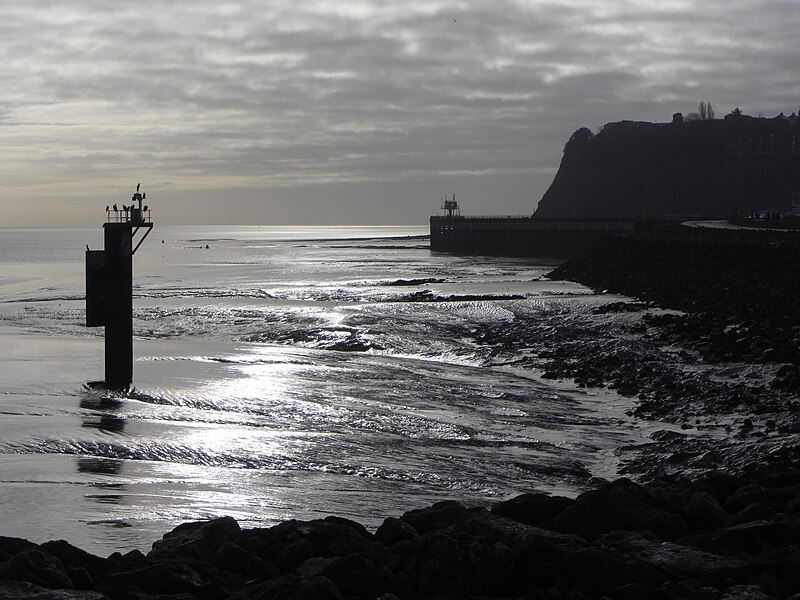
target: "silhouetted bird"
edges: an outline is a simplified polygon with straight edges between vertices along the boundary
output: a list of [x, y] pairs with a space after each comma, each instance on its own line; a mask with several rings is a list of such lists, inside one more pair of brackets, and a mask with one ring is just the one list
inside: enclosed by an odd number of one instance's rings
[[146, 212], [148, 210], [148, 206], [146, 205], [144, 205], [143, 210], [144, 211]]
[[118, 212], [118, 208], [116, 204], [113, 205], [113, 210], [116, 212]]
[[108, 211], [109, 213], [109, 206], [107, 205], [105, 209], [107, 213]]
[[140, 187], [140, 183], [137, 183], [137, 186], [136, 191], [139, 192]]

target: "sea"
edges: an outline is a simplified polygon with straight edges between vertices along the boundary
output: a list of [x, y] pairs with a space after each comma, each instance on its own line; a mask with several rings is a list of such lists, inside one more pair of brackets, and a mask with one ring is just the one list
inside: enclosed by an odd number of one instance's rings
[[479, 335], [492, 326], [546, 317], [554, 328], [608, 300], [577, 284], [547, 279], [553, 260], [458, 256], [430, 251], [426, 227], [281, 227], [277, 226], [155, 227], [134, 256], [134, 383], [127, 393], [105, 391], [86, 385], [103, 377], [104, 329], [85, 327], [84, 249], [102, 249], [103, 229], [0, 229], [0, 534], [40, 542], [59, 538], [100, 556], [148, 547], [180, 523], [230, 515], [244, 527], [267, 527], [289, 519], [317, 519], [333, 514], [358, 521], [373, 530], [386, 519], [445, 499], [470, 506], [486, 506], [532, 491], [575, 496], [601, 478], [616, 476], [619, 447], [644, 440], [647, 428], [629, 416], [632, 401], [606, 389], [581, 388], [571, 381], [550, 380], [517, 358], [538, 351], [524, 336], [500, 348]]

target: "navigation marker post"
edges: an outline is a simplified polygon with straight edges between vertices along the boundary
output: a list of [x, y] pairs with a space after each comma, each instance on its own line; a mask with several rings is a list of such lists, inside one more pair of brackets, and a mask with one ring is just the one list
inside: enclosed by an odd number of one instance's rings
[[[104, 231], [104, 250], [86, 250], [86, 327], [105, 326], [105, 381], [92, 384], [110, 389], [127, 391], [133, 380], [133, 305], [132, 296], [133, 256], [152, 229], [153, 225], [148, 207], [142, 205], [147, 195], [140, 192], [137, 184], [136, 192], [132, 197], [132, 204], [119, 210], [115, 204], [112, 209], [106, 208], [106, 221], [103, 225]], [[141, 230], [145, 231], [137, 244], [133, 246], [137, 233]]]

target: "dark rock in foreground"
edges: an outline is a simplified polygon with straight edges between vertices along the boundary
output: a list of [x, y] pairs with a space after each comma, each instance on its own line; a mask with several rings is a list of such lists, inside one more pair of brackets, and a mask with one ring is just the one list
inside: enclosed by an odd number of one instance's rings
[[798, 598], [800, 587], [800, 469], [790, 468], [752, 471], [740, 477], [712, 474], [696, 482], [660, 480], [644, 486], [623, 478], [573, 499], [531, 493], [498, 504], [490, 511], [446, 501], [387, 520], [373, 535], [357, 522], [335, 517], [311, 521], [287, 521], [271, 528], [242, 530], [232, 517], [181, 525], [155, 543], [147, 556], [137, 551], [98, 558], [61, 541], [38, 545], [16, 538], [0, 538], [0, 599], [79, 600], [305, 599], [484, 598], [664, 598], [713, 599], [734, 598]]

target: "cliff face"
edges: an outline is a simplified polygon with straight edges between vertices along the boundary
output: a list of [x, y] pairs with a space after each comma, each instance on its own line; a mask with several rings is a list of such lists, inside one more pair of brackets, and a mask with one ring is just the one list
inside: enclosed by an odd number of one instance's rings
[[627, 121], [608, 124], [595, 136], [586, 127], [576, 131], [565, 146], [563, 158], [555, 179], [541, 200], [534, 216], [541, 218], [595, 218], [728, 217], [764, 210], [790, 211], [792, 191], [800, 191], [800, 155], [798, 151], [798, 121], [797, 117], [755, 118], [739, 114], [732, 114], [724, 119], [659, 124]]

